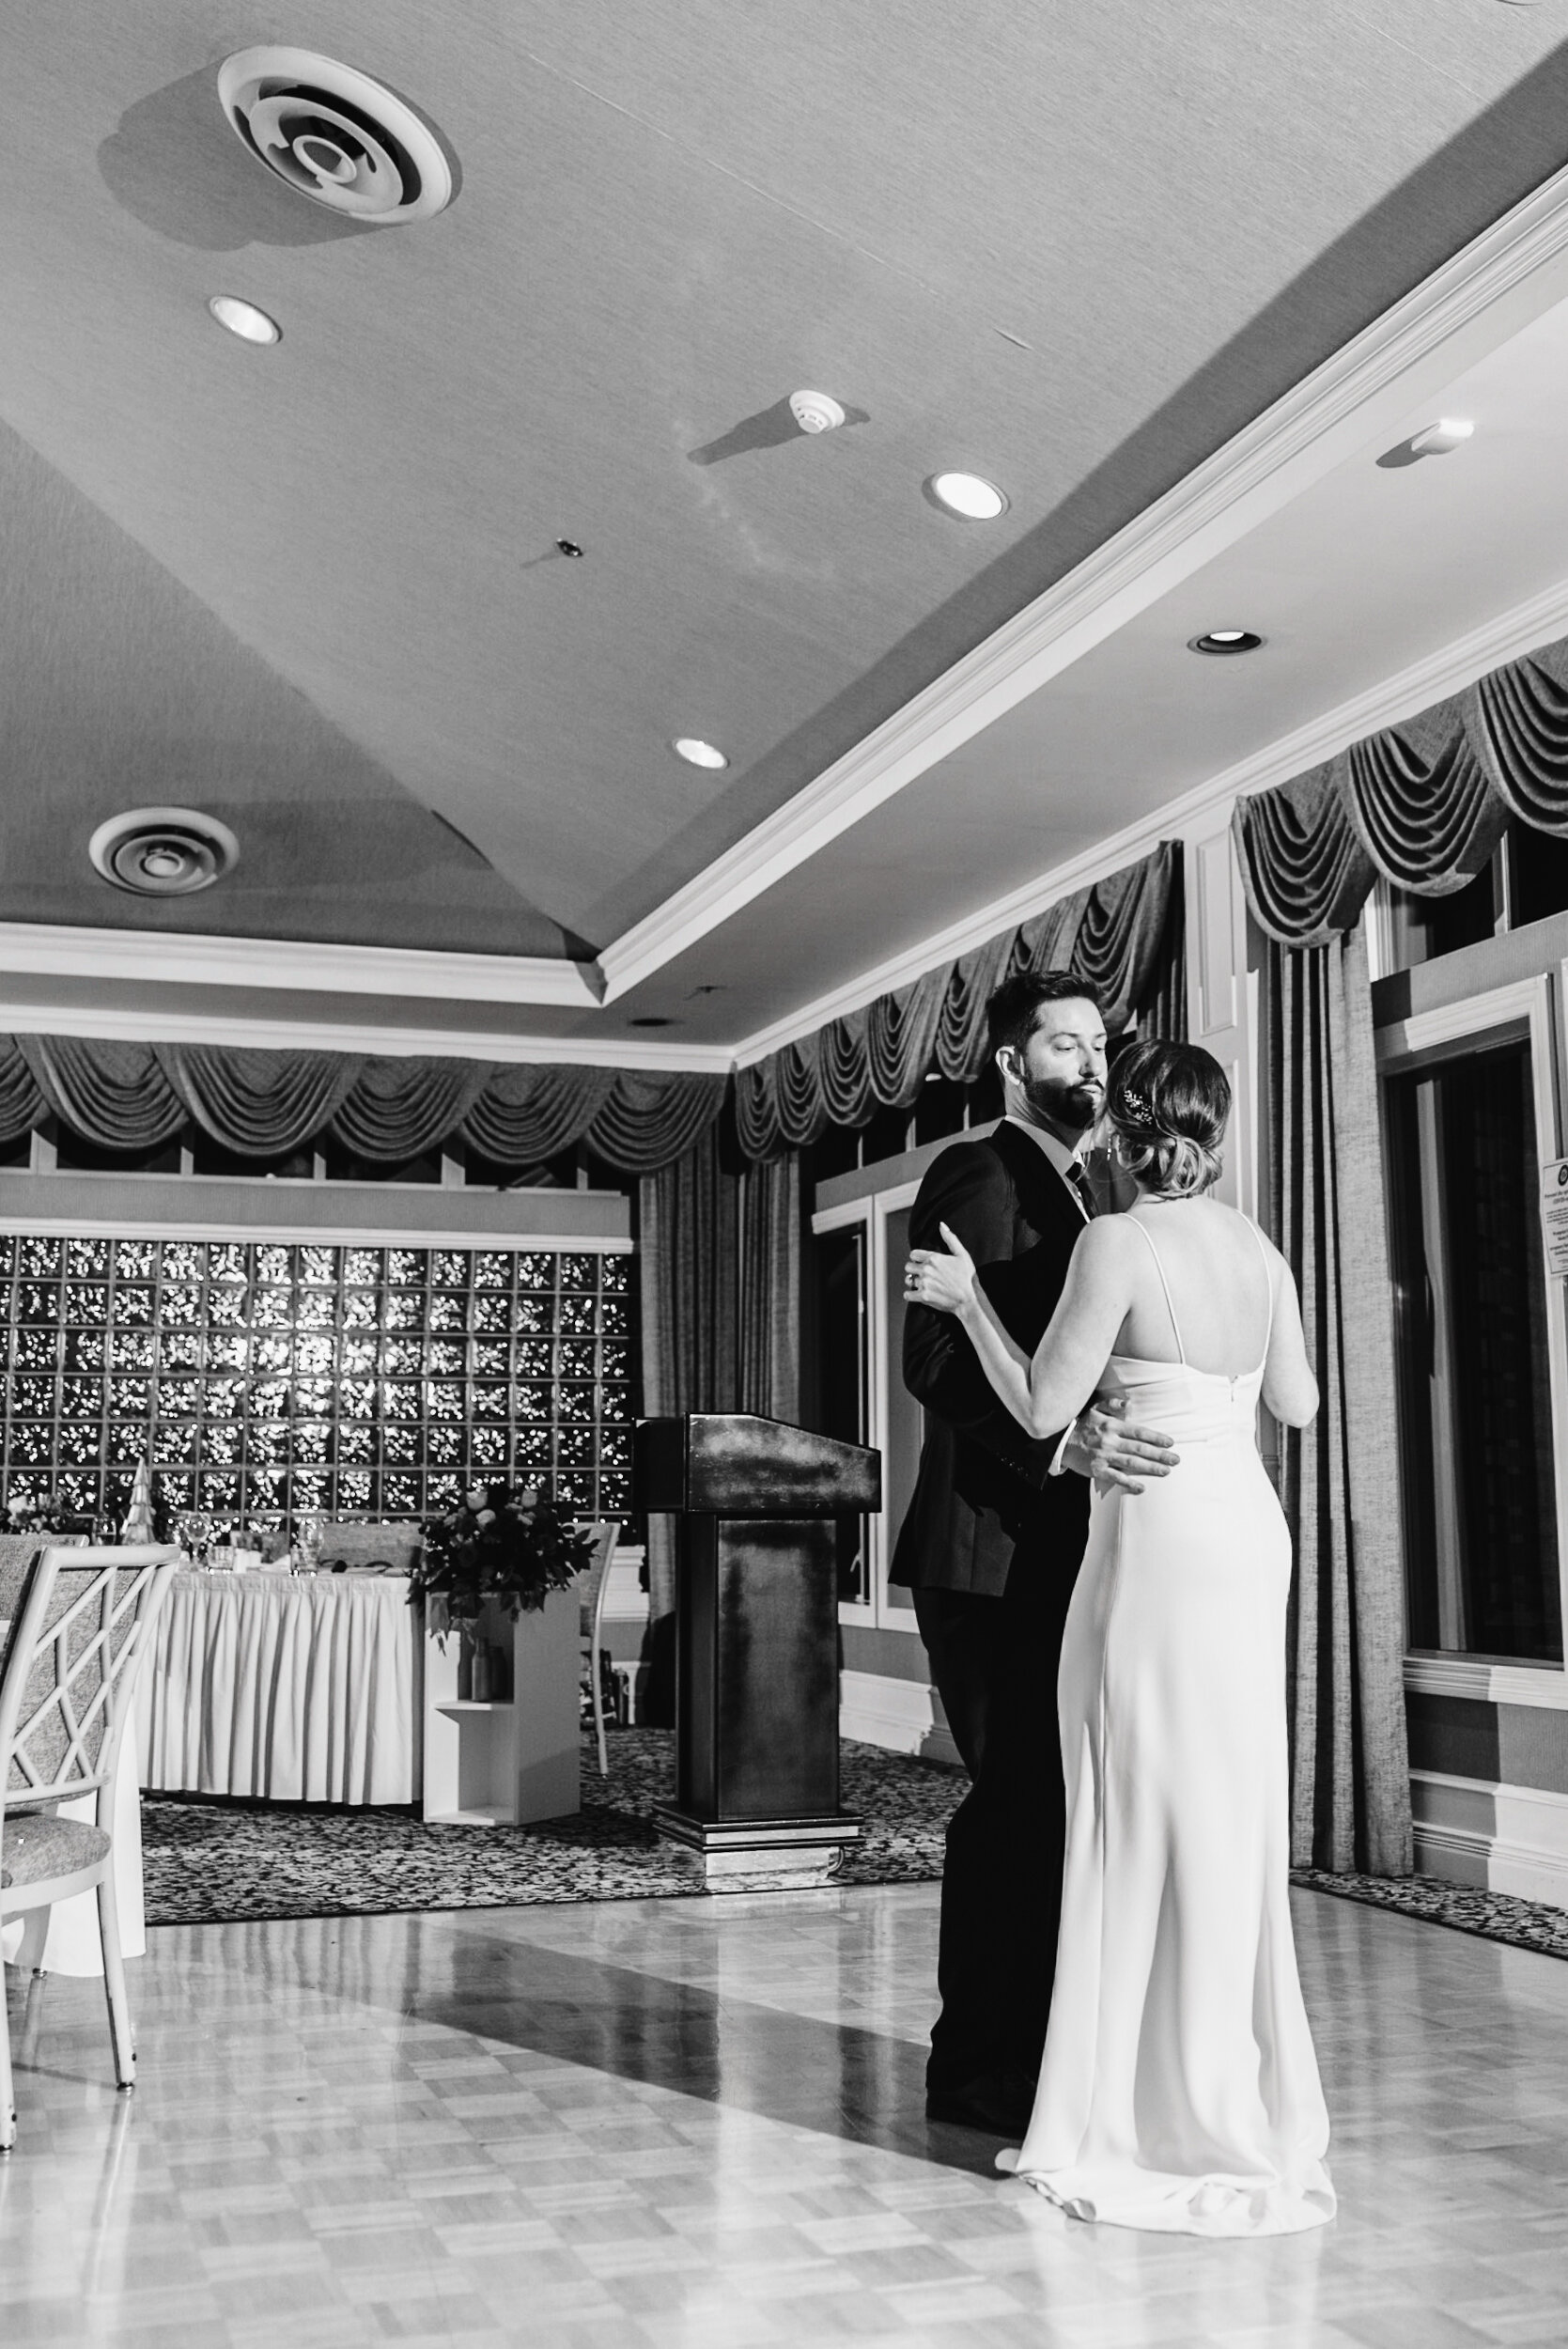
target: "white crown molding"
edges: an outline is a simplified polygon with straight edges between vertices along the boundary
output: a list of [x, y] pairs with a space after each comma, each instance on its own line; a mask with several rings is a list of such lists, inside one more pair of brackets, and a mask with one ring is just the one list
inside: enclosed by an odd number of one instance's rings
[[1558, 173], [1284, 396], [1248, 428], [707, 867], [602, 951], [599, 961], [611, 1003], [688, 948], [1017, 705], [1388, 428], [1405, 420], [1408, 410], [1568, 292], [1568, 175]]
[[238, 986], [257, 989], [379, 995], [593, 1009], [602, 999], [596, 966], [556, 958], [194, 935], [0, 921], [0, 972], [54, 977], [85, 976], [198, 986]]
[[192, 1011], [171, 990], [167, 1007], [144, 1001], [132, 1007], [7, 1000], [0, 978], [0, 1034], [52, 1034], [141, 1042], [208, 1044], [263, 1049], [355, 1052], [394, 1058], [428, 1055], [510, 1064], [609, 1066], [630, 1071], [727, 1073], [735, 1063], [728, 1045], [669, 1045], [598, 1036], [566, 1037], [389, 1024]]
[[[618, 1066], [629, 1069], [721, 1073], [748, 1065], [975, 947], [1150, 850], [1160, 840], [1219, 828], [1237, 797], [1284, 782], [1334, 755], [1352, 742], [1427, 708], [1568, 629], [1568, 579], [1489, 620], [1063, 862], [743, 1039], [714, 1045], [593, 1036], [562, 1037], [428, 1026], [193, 1009], [179, 1003], [179, 984], [262, 985], [225, 960], [231, 946], [252, 962], [321, 951], [248, 941], [155, 941], [163, 967], [164, 946], [198, 945], [205, 958], [197, 968], [148, 971], [145, 955], [148, 935], [0, 923], [0, 1033], [43, 1033], [139, 1041], [180, 1042], [482, 1059], [506, 1063]], [[391, 949], [334, 948], [328, 953], [353, 957], [358, 992], [383, 992], [371, 983], [384, 958], [389, 991], [419, 997], [421, 978], [443, 1000], [503, 1001], [490, 990], [470, 988], [475, 967], [510, 969], [504, 957], [419, 953], [417, 959]], [[6, 971], [57, 977], [170, 981], [167, 1008], [6, 999]], [[97, 953], [102, 939], [124, 953], [128, 935], [143, 952], [133, 968], [106, 969]], [[287, 965], [288, 992], [307, 995], [316, 974], [291, 959]]]
[[1273, 787], [1329, 759], [1353, 742], [1409, 718], [1471, 685], [1482, 676], [1568, 630], [1568, 581], [1564, 579], [1296, 729], [1082, 851], [733, 1046], [736, 1066], [744, 1066], [1019, 925], [1061, 898], [1149, 852], [1161, 840], [1219, 828], [1238, 797]]

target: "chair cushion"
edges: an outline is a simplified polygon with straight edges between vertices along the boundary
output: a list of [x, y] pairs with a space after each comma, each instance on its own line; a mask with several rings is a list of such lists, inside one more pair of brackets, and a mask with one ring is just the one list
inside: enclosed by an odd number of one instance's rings
[[8, 1814], [0, 1838], [0, 1889], [23, 1887], [77, 1874], [103, 1859], [110, 1849], [110, 1835], [91, 1823], [44, 1813]]

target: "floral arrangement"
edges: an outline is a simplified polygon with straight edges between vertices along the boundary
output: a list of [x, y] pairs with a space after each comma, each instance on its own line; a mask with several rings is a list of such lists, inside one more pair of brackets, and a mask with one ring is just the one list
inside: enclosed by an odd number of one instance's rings
[[425, 1520], [423, 1555], [411, 1573], [411, 1601], [425, 1599], [430, 1630], [442, 1639], [453, 1626], [473, 1625], [489, 1600], [497, 1600], [514, 1620], [523, 1611], [541, 1609], [550, 1591], [566, 1588], [589, 1563], [592, 1543], [533, 1487], [511, 1488], [503, 1482], [470, 1486], [456, 1511]]
[[48, 1499], [17, 1495], [8, 1500], [5, 1510], [4, 1530], [20, 1534], [56, 1534], [92, 1537], [98, 1522], [92, 1516], [70, 1511], [54, 1496]]

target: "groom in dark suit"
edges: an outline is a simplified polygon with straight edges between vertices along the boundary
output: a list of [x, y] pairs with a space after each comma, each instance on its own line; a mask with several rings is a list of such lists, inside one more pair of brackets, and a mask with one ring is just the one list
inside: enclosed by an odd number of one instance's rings
[[[1027, 2123], [1043, 2046], [1054, 1965], [1065, 1828], [1056, 1705], [1057, 1671], [1066, 1610], [1086, 1541], [1090, 1474], [1134, 1489], [1176, 1463], [1168, 1438], [1091, 1410], [1063, 1437], [1033, 1440], [999, 1401], [957, 1320], [915, 1303], [906, 1315], [904, 1382], [924, 1408], [924, 1436], [915, 1490], [896, 1545], [889, 1580], [910, 1588], [934, 1682], [971, 1783], [947, 1831], [938, 1975], [941, 2000], [926, 2074], [929, 2117], [1018, 2135]], [[1107, 1037], [1095, 988], [1067, 972], [1022, 973], [1001, 986], [987, 1003], [988, 1040], [1002, 1083], [1006, 1114], [991, 1135], [955, 1142], [927, 1170], [910, 1216], [910, 1247], [939, 1248], [945, 1221], [981, 1267], [984, 1284], [1011, 1335], [1032, 1353], [1053, 1315], [1076, 1239], [1095, 1207], [1079, 1154], [1104, 1101]]]

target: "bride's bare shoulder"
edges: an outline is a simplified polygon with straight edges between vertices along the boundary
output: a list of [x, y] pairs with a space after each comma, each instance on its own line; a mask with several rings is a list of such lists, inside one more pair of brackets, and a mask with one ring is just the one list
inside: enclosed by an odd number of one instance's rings
[[1086, 1224], [1077, 1242], [1075, 1254], [1089, 1267], [1108, 1266], [1118, 1263], [1135, 1249], [1143, 1253], [1142, 1242], [1136, 1237], [1133, 1228], [1136, 1219], [1131, 1212], [1098, 1215]]
[[1214, 1220], [1214, 1227], [1222, 1230], [1227, 1240], [1239, 1241], [1245, 1236], [1248, 1247], [1254, 1249], [1261, 1245], [1265, 1258], [1271, 1266], [1284, 1262], [1277, 1247], [1254, 1218], [1223, 1202], [1210, 1199], [1203, 1203]]

